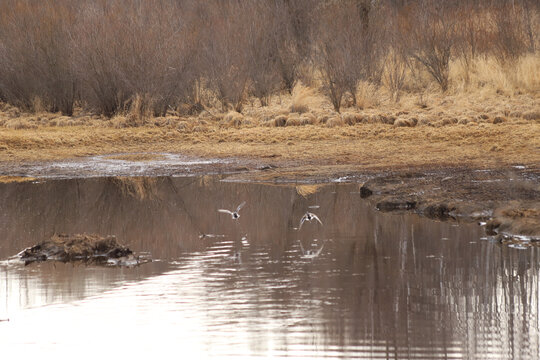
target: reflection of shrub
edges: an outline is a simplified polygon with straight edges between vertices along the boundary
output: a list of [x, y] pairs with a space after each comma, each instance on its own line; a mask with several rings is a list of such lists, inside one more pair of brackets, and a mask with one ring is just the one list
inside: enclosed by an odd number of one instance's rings
[[132, 197], [139, 200], [143, 200], [149, 198], [153, 198], [158, 195], [155, 193], [157, 192], [156, 185], [157, 181], [155, 178], [147, 177], [114, 177], [109, 179], [112, 183], [112, 184], [119, 188], [122, 194], [122, 195]]

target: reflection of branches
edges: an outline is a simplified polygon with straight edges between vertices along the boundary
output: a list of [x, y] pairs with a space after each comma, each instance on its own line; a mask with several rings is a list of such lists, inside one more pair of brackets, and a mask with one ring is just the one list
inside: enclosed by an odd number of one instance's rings
[[188, 187], [192, 185], [199, 180], [196, 178], [188, 178], [190, 179], [183, 178], [181, 185], [178, 185], [174, 182], [172, 177], [167, 177], [166, 180], [167, 184], [176, 196], [175, 197], [176, 200], [175, 205], [178, 208], [182, 209], [188, 218], [191, 225], [200, 233], [205, 233], [201, 230], [203, 226], [200, 226], [199, 221], [191, 215], [191, 213], [188, 209], [179, 191], [184, 188]]
[[138, 200], [143, 200], [148, 199], [153, 201], [160, 200], [157, 196], [157, 179], [152, 177], [133, 177], [117, 177], [107, 178], [113, 184], [119, 188], [123, 196], [127, 196], [132, 197]]

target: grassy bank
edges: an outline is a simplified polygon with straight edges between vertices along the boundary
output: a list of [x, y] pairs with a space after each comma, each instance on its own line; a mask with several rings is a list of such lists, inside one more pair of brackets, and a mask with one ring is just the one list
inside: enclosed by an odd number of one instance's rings
[[[134, 152], [174, 152], [213, 157], [239, 157], [322, 165], [347, 165], [365, 168], [390, 167], [463, 165], [479, 167], [494, 167], [512, 164], [540, 164], [540, 122], [538, 118], [525, 118], [534, 112], [525, 110], [530, 107], [530, 99], [524, 100], [523, 110], [518, 117], [519, 106], [512, 110], [502, 101], [490, 111], [479, 111], [466, 107], [467, 114], [455, 115], [447, 101], [425, 108], [404, 107], [400, 109], [376, 108], [337, 114], [327, 113], [321, 109], [300, 114], [289, 112], [284, 98], [282, 104], [262, 110], [256, 107], [246, 110], [246, 114], [212, 114], [206, 111], [197, 116], [172, 116], [131, 120], [133, 113], [107, 120], [85, 115], [70, 117], [47, 113], [10, 115], [9, 110], [0, 114], [0, 120], [4, 125], [0, 130], [0, 161], [17, 161], [58, 159], [89, 155]], [[140, 126], [125, 127], [128, 121], [141, 121]]]

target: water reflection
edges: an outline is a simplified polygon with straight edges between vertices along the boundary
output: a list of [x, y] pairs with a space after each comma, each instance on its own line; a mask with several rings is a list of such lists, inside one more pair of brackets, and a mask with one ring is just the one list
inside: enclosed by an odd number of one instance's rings
[[[410, 215], [392, 215], [373, 212], [373, 206], [360, 199], [356, 185], [329, 185], [310, 189], [282, 186], [224, 183], [213, 177], [195, 178], [115, 178], [48, 181], [40, 184], [0, 185], [0, 259], [56, 232], [94, 232], [113, 235], [136, 251], [148, 251], [158, 261], [133, 269], [88, 267], [66, 264], [46, 264], [24, 267], [0, 266], [0, 318], [10, 317], [10, 322], [0, 322], [0, 343], [3, 349], [17, 349], [22, 344], [36, 344], [27, 350], [41, 356], [49, 349], [57, 356], [74, 354], [82, 345], [88, 354], [163, 356], [176, 353], [188, 358], [288, 357], [297, 358], [356, 358], [535, 359], [539, 357], [538, 282], [539, 266], [538, 249], [516, 250], [483, 240], [480, 226], [433, 222]], [[306, 221], [300, 230], [295, 230], [308, 209], [315, 212], [323, 224]], [[241, 201], [247, 201], [236, 221], [217, 209], [235, 209]], [[89, 348], [88, 339], [99, 346]]]

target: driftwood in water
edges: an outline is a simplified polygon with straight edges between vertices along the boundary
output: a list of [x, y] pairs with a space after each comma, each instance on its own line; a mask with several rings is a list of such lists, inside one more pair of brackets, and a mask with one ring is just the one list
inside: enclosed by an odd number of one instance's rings
[[26, 264], [50, 260], [56, 261], [67, 262], [81, 261], [87, 263], [107, 265], [137, 265], [141, 263], [140, 259], [134, 256], [132, 251], [128, 248], [118, 243], [115, 236], [102, 237], [98, 235], [89, 234], [55, 234], [50, 239], [28, 248], [20, 252], [17, 256]]

